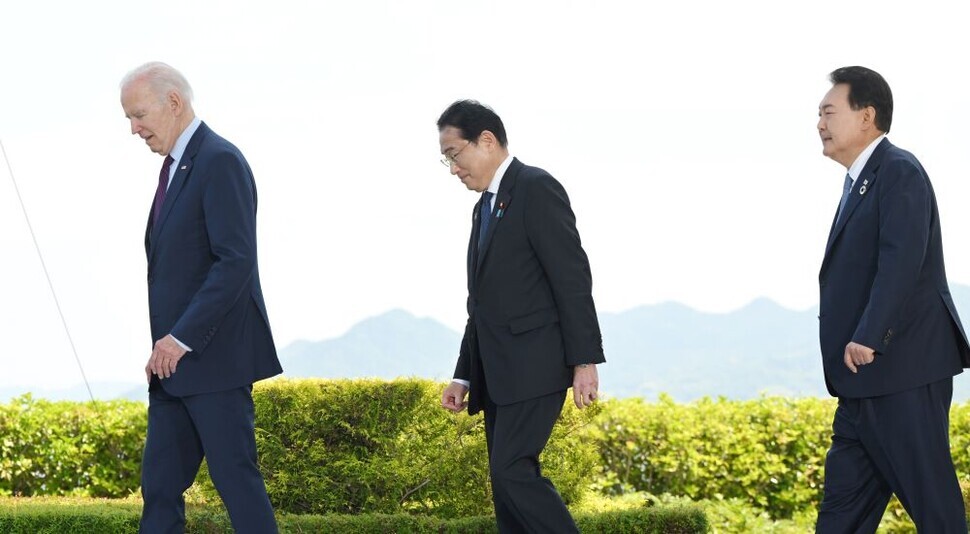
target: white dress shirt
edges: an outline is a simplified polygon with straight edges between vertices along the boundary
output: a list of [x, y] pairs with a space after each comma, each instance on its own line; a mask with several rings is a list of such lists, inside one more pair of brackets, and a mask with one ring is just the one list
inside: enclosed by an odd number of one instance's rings
[[852, 187], [854, 187], [855, 182], [877, 146], [886, 136], [886, 134], [882, 134], [873, 141], [860, 154], [849, 168], [848, 173], [852, 180]]

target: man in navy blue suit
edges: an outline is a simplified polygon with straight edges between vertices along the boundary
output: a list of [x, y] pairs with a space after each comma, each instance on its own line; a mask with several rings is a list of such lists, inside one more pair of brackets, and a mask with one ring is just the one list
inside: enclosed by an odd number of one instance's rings
[[148, 264], [147, 280], [153, 349], [145, 370], [149, 388], [148, 430], [142, 465], [142, 493], [144, 500], [140, 531], [146, 533], [184, 532], [184, 492], [192, 483], [204, 458], [237, 533], [270, 533], [278, 530], [258, 465], [254, 429], [253, 382], [281, 373], [259, 282], [256, 249], [256, 191], [253, 175], [241, 152], [194, 116], [191, 86], [179, 72], [164, 63], [149, 63], [130, 72], [121, 83], [121, 102], [134, 134], [142, 138], [152, 151], [165, 157], [149, 216], [145, 242]]
[[970, 347], [950, 294], [944, 267], [939, 216], [933, 188], [923, 167], [912, 154], [894, 146], [886, 137], [892, 122], [893, 102], [891, 90], [880, 74], [863, 67], [842, 67], [829, 75], [833, 85], [820, 104], [818, 128], [825, 155], [847, 168], [841, 200], [831, 229], [820, 273], [820, 342], [827, 388], [839, 400], [834, 419], [832, 443], [826, 459], [824, 493], [815, 530], [821, 533], [875, 532], [892, 493], [898, 497], [921, 533], [967, 533], [963, 500], [950, 454], [948, 417], [952, 394], [952, 378], [970, 364]]

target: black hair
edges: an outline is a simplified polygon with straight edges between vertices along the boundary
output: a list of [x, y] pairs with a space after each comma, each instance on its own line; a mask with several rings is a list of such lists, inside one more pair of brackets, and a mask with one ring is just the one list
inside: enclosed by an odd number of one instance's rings
[[439, 131], [449, 126], [454, 127], [459, 130], [462, 138], [473, 143], [477, 141], [483, 131], [489, 131], [496, 137], [501, 147], [506, 147], [508, 142], [504, 124], [498, 115], [490, 108], [474, 100], [459, 100], [450, 105], [441, 115], [437, 122]]
[[830, 80], [834, 85], [845, 84], [849, 86], [848, 102], [853, 110], [857, 110], [871, 106], [875, 109], [876, 113], [875, 125], [881, 132], [888, 133], [891, 127], [893, 110], [893, 99], [891, 90], [885, 79], [878, 73], [865, 67], [857, 66], [848, 66], [834, 70], [830, 75]]

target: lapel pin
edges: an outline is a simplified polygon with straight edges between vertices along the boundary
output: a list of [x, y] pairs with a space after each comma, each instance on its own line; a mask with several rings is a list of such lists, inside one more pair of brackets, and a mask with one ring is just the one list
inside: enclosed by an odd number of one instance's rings
[[499, 204], [499, 208], [496, 213], [496, 218], [500, 218], [503, 216], [505, 207], [504, 202], [500, 202]]
[[182, 167], [181, 165], [181, 170], [186, 170], [187, 168], [187, 166], [183, 165]]
[[869, 180], [865, 179], [859, 191], [860, 196], [865, 194], [867, 190], [868, 181]]

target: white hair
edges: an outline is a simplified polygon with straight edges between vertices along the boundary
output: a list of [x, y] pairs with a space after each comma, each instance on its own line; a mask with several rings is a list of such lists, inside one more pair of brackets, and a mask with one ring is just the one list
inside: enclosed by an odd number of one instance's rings
[[134, 69], [124, 76], [120, 85], [121, 89], [136, 81], [141, 80], [146, 80], [153, 92], [159, 99], [163, 99], [172, 91], [176, 91], [190, 106], [193, 98], [192, 89], [187, 80], [179, 71], [169, 65], [162, 62], [148, 62]]

